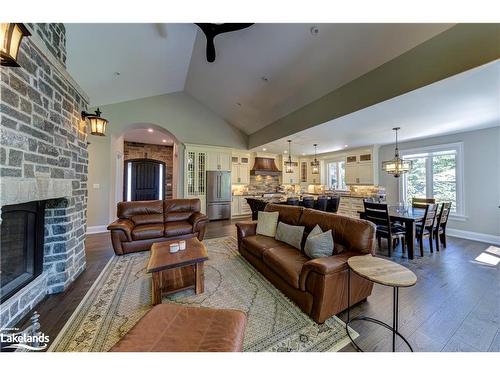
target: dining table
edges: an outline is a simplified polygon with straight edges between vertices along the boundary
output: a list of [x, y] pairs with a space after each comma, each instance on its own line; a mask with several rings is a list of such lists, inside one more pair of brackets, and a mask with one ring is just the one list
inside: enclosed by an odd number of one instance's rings
[[[416, 223], [421, 222], [425, 215], [425, 208], [410, 207], [392, 206], [388, 206], [388, 210], [391, 222], [395, 222], [395, 221], [403, 223], [405, 230], [405, 238], [406, 246], [408, 250], [408, 259], [414, 259], [414, 247], [416, 235]], [[364, 211], [358, 211], [362, 220], [364, 217]]]

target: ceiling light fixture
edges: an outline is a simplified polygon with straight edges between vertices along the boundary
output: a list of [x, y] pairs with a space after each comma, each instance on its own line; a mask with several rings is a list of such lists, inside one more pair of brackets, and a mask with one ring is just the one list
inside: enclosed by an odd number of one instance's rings
[[105, 133], [108, 122], [109, 121], [101, 117], [101, 112], [98, 107], [95, 113], [88, 113], [84, 111], [81, 112], [81, 116], [83, 120], [87, 120], [90, 126], [91, 134], [98, 136], [105, 136]]
[[315, 36], [319, 34], [320, 31], [318, 27], [316, 26], [314, 26], [310, 28], [310, 31], [311, 35]]
[[285, 172], [288, 173], [293, 173], [293, 163], [291, 157], [291, 140], [288, 140], [288, 160], [284, 162], [285, 166]]
[[344, 148], [347, 148], [349, 146], [346, 144], [345, 143]]
[[314, 159], [311, 163], [312, 169], [312, 174], [319, 174], [319, 169], [320, 163], [318, 159], [317, 158], [317, 144], [314, 144], [315, 151], [314, 152]]
[[21, 23], [0, 23], [0, 40], [1, 44], [0, 51], [0, 66], [21, 67], [17, 61], [18, 54], [20, 45], [23, 37], [27, 36], [31, 36], [31, 34], [25, 26]]
[[412, 166], [412, 162], [408, 160], [404, 160], [399, 157], [398, 136], [398, 130], [400, 130], [400, 127], [396, 127], [391, 130], [395, 131], [396, 144], [394, 157], [392, 160], [384, 161], [382, 164], [382, 169], [386, 172], [392, 175], [397, 178], [406, 173], [410, 171]]
[[262, 148], [262, 151], [267, 151], [267, 148]]
[[165, 139], [163, 139], [162, 142], [165, 143], [168, 141]]
[[150, 133], [154, 132], [152, 131], [154, 130], [150, 128], [149, 127], [147, 131]]

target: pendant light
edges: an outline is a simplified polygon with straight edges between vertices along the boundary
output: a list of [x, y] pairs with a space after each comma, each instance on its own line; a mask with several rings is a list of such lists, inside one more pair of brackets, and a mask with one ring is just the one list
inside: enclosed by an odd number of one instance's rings
[[25, 26], [21, 23], [0, 23], [0, 66], [18, 67], [20, 66], [17, 60], [20, 45], [23, 37], [26, 36], [31, 36], [31, 34]]
[[401, 176], [401, 175], [410, 171], [412, 166], [411, 161], [405, 160], [399, 157], [398, 138], [398, 130], [400, 130], [400, 127], [396, 127], [391, 130], [395, 131], [396, 142], [395, 153], [394, 159], [382, 162], [382, 169], [386, 172], [392, 175], [397, 178]]
[[293, 164], [291, 156], [291, 140], [288, 140], [288, 160], [284, 162], [285, 166], [285, 173], [293, 173]]
[[95, 113], [88, 113], [82, 110], [81, 115], [83, 120], [88, 120], [90, 126], [91, 134], [99, 136], [105, 136], [106, 127], [109, 121], [101, 117], [101, 112], [98, 107]]
[[311, 163], [312, 169], [312, 174], [319, 174], [319, 170], [320, 164], [319, 160], [317, 160], [317, 144], [314, 144], [315, 151], [314, 152], [314, 159]]

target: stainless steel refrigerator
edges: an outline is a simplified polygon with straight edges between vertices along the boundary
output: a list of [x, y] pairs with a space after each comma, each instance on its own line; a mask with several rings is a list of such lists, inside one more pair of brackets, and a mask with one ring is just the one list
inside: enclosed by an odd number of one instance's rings
[[231, 215], [231, 176], [230, 172], [224, 171], [207, 171], [207, 215], [209, 220], [230, 219]]

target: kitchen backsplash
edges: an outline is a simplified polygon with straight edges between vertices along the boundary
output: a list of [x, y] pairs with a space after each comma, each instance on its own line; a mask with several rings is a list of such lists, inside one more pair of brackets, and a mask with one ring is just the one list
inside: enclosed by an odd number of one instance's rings
[[248, 192], [251, 193], [270, 192], [274, 192], [278, 190], [280, 185], [280, 181], [278, 176], [270, 176], [254, 175], [250, 175], [250, 183], [248, 186]]

